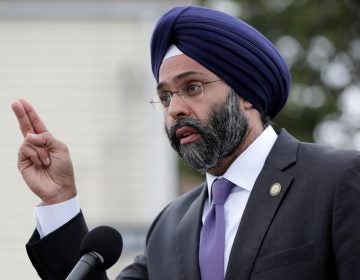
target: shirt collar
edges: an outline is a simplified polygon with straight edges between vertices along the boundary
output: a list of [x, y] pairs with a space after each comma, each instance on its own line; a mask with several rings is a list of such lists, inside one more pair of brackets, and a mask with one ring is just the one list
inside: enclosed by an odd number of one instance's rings
[[210, 174], [206, 172], [206, 177], [208, 189], [209, 198], [211, 198], [211, 187], [214, 181], [218, 178], [223, 177], [230, 181], [236, 185], [250, 192], [254, 186], [255, 182], [261, 171], [264, 165], [266, 159], [276, 140], [278, 136], [272, 127], [273, 126], [268, 126], [234, 161], [223, 175], [218, 177]]

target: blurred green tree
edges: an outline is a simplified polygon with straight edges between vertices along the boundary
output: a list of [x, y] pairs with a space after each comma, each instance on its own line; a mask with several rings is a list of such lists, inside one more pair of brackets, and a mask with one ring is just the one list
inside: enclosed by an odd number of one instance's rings
[[360, 0], [252, 0], [212, 1], [200, 1], [201, 5], [213, 7], [232, 14], [244, 20], [255, 27], [267, 36], [280, 50], [285, 57], [291, 70], [292, 76], [292, 89], [289, 100], [285, 108], [274, 121], [276, 126], [285, 127], [294, 135], [304, 141], [314, 141], [313, 131], [324, 119], [339, 116], [341, 112], [337, 100], [344, 90], [354, 85], [359, 87], [360, 75]]

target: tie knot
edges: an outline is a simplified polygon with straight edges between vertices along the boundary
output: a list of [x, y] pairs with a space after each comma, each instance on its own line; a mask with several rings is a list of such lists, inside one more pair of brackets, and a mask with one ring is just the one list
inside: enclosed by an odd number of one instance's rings
[[212, 204], [224, 204], [231, 190], [234, 185], [233, 183], [224, 178], [220, 178], [222, 179], [218, 179], [213, 183], [212, 190]]

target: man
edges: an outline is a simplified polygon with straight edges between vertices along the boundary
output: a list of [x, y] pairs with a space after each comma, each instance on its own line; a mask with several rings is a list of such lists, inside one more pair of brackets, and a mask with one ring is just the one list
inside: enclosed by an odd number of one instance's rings
[[[290, 76], [284, 60], [273, 45], [257, 31], [242, 21], [220, 12], [200, 7], [176, 7], [165, 14], [156, 25], [151, 42], [152, 69], [158, 84], [156, 97], [152, 102], [155, 107], [164, 111], [165, 128], [172, 146], [189, 165], [206, 174], [206, 182], [169, 204], [156, 218], [148, 232], [145, 252], [119, 274], [118, 279], [204, 279], [209, 280], [278, 279], [327, 279], [360, 279], [360, 153], [346, 152], [318, 145], [301, 143], [283, 130], [276, 133], [269, 124], [285, 104], [289, 92]], [[71, 162], [66, 146], [51, 135], [30, 104], [23, 99], [12, 104], [25, 140], [19, 151], [19, 168], [30, 189], [42, 199], [44, 207], [37, 207], [37, 229], [27, 245], [28, 255], [43, 279], [64, 279], [77, 261], [80, 241], [88, 231], [76, 199], [76, 190]], [[106, 279], [104, 274], [97, 274], [93, 279]]]

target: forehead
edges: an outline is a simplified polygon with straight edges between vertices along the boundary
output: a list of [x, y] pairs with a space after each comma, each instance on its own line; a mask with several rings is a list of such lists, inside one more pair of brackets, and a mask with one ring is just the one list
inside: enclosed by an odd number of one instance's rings
[[195, 76], [201, 78], [201, 77], [206, 78], [216, 78], [217, 76], [212, 72], [200, 64], [196, 61], [184, 54], [173, 56], [164, 60], [161, 65], [159, 71], [159, 85], [164, 83], [169, 84], [183, 79], [187, 76]]

